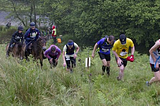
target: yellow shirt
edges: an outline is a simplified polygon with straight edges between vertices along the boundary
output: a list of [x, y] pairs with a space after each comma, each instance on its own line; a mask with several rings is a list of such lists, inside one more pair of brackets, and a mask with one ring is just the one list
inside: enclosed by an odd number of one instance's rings
[[122, 58], [126, 59], [128, 56], [129, 47], [134, 47], [134, 44], [132, 40], [128, 38], [126, 38], [126, 44], [122, 45], [119, 39], [114, 43], [112, 50], [116, 52], [120, 58]]

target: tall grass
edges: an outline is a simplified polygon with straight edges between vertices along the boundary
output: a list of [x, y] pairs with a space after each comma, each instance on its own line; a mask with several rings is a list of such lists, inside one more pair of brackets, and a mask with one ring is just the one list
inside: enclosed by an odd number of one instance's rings
[[58, 67], [51, 69], [47, 59], [44, 61], [44, 65], [42, 69], [30, 58], [29, 63], [24, 60], [21, 61], [12, 57], [6, 58], [5, 55], [5, 46], [3, 43], [0, 47], [0, 90], [0, 105], [3, 106], [13, 105], [16, 106], [29, 106], [27, 105], [36, 106], [160, 106], [160, 88], [159, 83], [155, 83], [148, 87], [145, 85], [145, 81], [149, 80], [153, 75], [150, 69], [149, 64], [149, 59], [147, 55], [139, 55], [137, 52], [135, 55], [135, 62], [129, 62], [125, 70], [124, 75], [124, 81], [117, 81], [116, 78], [118, 76], [119, 70], [115, 62], [114, 56], [112, 54], [111, 67], [111, 74], [109, 77], [106, 75], [102, 76], [101, 71], [102, 63], [97, 53], [94, 59], [91, 59], [92, 65], [89, 69], [85, 68], [84, 61], [86, 57], [91, 56], [91, 48], [87, 48], [80, 52], [79, 52], [77, 60], [81, 58], [81, 61], [77, 61], [77, 66], [72, 74], [66, 71], [63, 66], [62, 56], [60, 57]]

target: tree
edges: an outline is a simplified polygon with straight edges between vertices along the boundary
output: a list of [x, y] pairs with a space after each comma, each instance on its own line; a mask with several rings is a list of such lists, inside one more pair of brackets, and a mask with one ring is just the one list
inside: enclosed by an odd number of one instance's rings
[[27, 26], [28, 22], [29, 19], [31, 23], [33, 20], [36, 24], [37, 23], [37, 19], [36, 17], [38, 13], [37, 12], [38, 8], [39, 9], [37, 5], [41, 4], [40, 3], [39, 0], [0, 0], [4, 2], [3, 3], [2, 5], [4, 5], [2, 10], [2, 7], [1, 10], [9, 11], [10, 13], [9, 18], [12, 17], [14, 17], [14, 19], [18, 19], [24, 26]]

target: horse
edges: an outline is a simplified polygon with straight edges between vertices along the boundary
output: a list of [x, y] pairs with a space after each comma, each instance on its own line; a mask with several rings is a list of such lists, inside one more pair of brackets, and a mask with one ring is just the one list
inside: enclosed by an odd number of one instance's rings
[[46, 37], [41, 37], [43, 36], [39, 37], [36, 41], [31, 42], [30, 47], [31, 47], [31, 51], [29, 51], [31, 52], [27, 51], [25, 53], [26, 60], [28, 60], [28, 57], [31, 53], [32, 55], [34, 59], [34, 60], [38, 60], [39, 58], [41, 67], [43, 66], [44, 52], [46, 49], [46, 41], [47, 41]]
[[[17, 42], [13, 44], [12, 43], [13, 47], [9, 49], [11, 50], [10, 51], [13, 57], [17, 57], [21, 59], [21, 61], [24, 57], [25, 55], [25, 44], [22, 42]], [[6, 48], [6, 52], [8, 50], [9, 46], [9, 44], [7, 44]]]

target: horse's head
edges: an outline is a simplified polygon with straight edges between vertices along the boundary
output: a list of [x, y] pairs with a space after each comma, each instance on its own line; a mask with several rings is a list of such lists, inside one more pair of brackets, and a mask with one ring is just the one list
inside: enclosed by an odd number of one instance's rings
[[41, 45], [43, 50], [45, 51], [46, 49], [46, 44], [47, 38], [46, 37], [42, 37], [42, 36], [38, 38], [37, 41], [38, 43], [39, 41], [39, 45]]
[[18, 42], [15, 44], [18, 44], [18, 48], [21, 48], [22, 47], [24, 43], [22, 42]]

